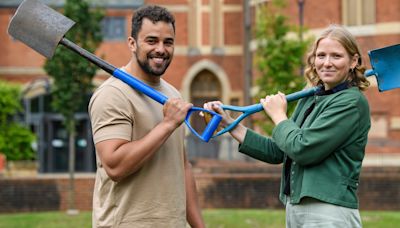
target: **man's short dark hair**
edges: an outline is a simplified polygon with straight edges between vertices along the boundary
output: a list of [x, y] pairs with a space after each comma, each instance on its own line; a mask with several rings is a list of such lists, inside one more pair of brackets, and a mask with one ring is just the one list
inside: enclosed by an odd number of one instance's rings
[[136, 40], [139, 32], [141, 28], [143, 19], [146, 18], [155, 23], [160, 21], [173, 24], [172, 25], [175, 33], [175, 19], [174, 17], [166, 8], [154, 5], [148, 5], [140, 8], [135, 12], [132, 18], [131, 36]]

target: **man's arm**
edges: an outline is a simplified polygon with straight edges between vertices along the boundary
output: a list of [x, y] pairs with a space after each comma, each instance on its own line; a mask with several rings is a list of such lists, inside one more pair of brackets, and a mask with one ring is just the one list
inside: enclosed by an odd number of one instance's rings
[[191, 164], [189, 162], [186, 157], [186, 152], [185, 155], [185, 174], [186, 196], [187, 219], [187, 220], [191, 227], [194, 228], [204, 228], [205, 226], [202, 216], [201, 211], [201, 209], [198, 201], [197, 192], [195, 181], [193, 176]]
[[164, 111], [164, 119], [144, 137], [138, 140], [130, 142], [122, 139], [112, 139], [99, 142], [95, 146], [103, 166], [105, 169], [109, 177], [114, 181], [120, 181], [125, 177], [139, 170], [146, 161], [153, 156], [153, 155], [165, 142], [175, 129], [181, 125], [185, 118], [188, 111], [192, 106], [192, 104], [187, 103], [180, 99], [170, 99], [164, 106], [163, 113]]

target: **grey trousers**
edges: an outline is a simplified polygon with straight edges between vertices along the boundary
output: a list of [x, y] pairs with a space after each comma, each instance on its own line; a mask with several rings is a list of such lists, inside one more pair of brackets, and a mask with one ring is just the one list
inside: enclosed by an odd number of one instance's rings
[[311, 198], [303, 198], [299, 204], [290, 204], [289, 200], [287, 201], [286, 206], [286, 228], [331, 228], [360, 228], [362, 227], [360, 215], [358, 209], [353, 209], [322, 202], [318, 200]]

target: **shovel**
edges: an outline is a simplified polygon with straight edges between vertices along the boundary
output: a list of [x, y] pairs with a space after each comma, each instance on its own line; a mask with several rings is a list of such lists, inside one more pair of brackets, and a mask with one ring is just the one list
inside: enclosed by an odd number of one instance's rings
[[[58, 45], [61, 44], [71, 50], [93, 63], [108, 73], [119, 79], [135, 89], [150, 97], [161, 104], [165, 104], [168, 99], [165, 95], [155, 90], [133, 76], [115, 67], [75, 44], [64, 37], [64, 36], [75, 23], [75, 22], [37, 0], [24, 0], [20, 5], [11, 20], [9, 25], [8, 32], [11, 36], [25, 44], [47, 58], [51, 59]], [[219, 114], [199, 107], [193, 107], [189, 110], [184, 122], [192, 132], [203, 141], [208, 142], [217, 128], [222, 118]], [[212, 116], [211, 120], [205, 127], [200, 135], [190, 124], [190, 117], [195, 112], [200, 112], [207, 113]]]
[[[367, 77], [375, 75], [378, 86], [378, 90], [381, 92], [398, 88], [400, 88], [400, 44], [389, 46], [383, 48], [372, 50], [368, 52], [372, 68], [365, 71], [364, 75]], [[230, 124], [222, 129], [218, 128], [216, 134], [211, 137], [216, 137], [228, 132], [238, 125], [243, 119], [250, 115], [263, 110], [263, 104], [259, 103], [248, 106], [241, 106], [221, 105], [222, 109], [242, 113]], [[314, 95], [322, 89], [319, 86], [286, 95], [286, 99], [288, 102], [297, 100], [306, 97]], [[210, 121], [212, 116], [206, 113], [205, 118], [206, 122]]]

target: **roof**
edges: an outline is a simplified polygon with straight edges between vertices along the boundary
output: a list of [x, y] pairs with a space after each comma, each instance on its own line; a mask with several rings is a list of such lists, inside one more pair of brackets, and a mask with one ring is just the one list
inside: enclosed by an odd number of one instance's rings
[[[99, 6], [107, 8], [137, 8], [143, 5], [144, 5], [144, 0], [88, 0], [88, 2], [89, 2], [96, 6]], [[17, 8], [23, 0], [1, 0], [0, 3], [0, 8]], [[44, 3], [49, 6], [58, 8], [63, 6], [66, 0], [40, 0]]]

